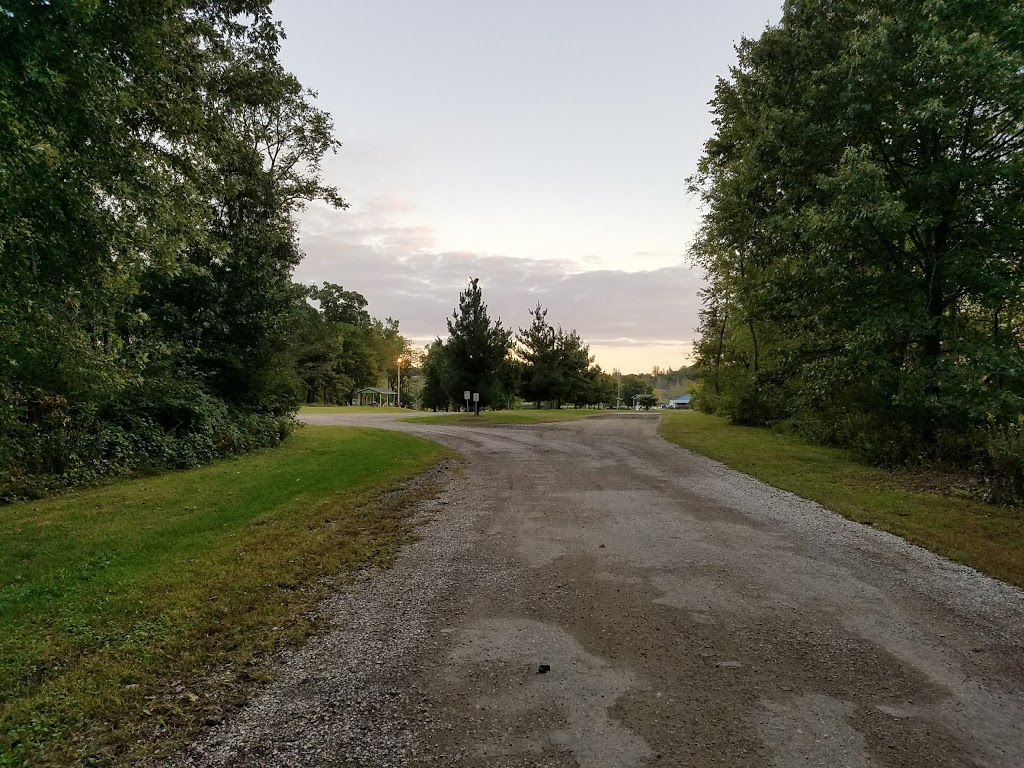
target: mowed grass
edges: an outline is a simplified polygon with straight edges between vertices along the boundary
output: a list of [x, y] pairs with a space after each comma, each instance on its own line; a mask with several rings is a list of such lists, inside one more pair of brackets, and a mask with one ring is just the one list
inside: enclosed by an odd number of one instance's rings
[[311, 406], [302, 406], [299, 411], [300, 415], [318, 414], [347, 414], [386, 413], [410, 413], [410, 409], [387, 406], [335, 406], [313, 405]]
[[888, 472], [856, 462], [843, 451], [810, 444], [794, 436], [779, 435], [765, 429], [736, 426], [724, 418], [689, 411], [664, 414], [658, 430], [665, 439], [716, 460], [767, 483], [816, 502], [852, 520], [884, 529], [909, 541], [1010, 584], [1024, 587], [1024, 516], [1018, 511], [967, 499], [913, 490], [913, 476], [900, 472]]
[[429, 416], [419, 416], [401, 420], [422, 424], [494, 425], [533, 424], [567, 421], [593, 417], [614, 413], [614, 411], [577, 409], [570, 410], [552, 409], [520, 409], [522, 410], [482, 411], [479, 416], [472, 413], [441, 413]]
[[436, 444], [393, 432], [333, 427], [303, 427], [281, 447], [198, 470], [154, 476], [54, 498], [0, 508], [0, 728], [0, 766], [105, 764], [135, 761], [176, 747], [203, 722], [215, 722], [241, 695], [246, 680], [260, 679], [269, 652], [302, 639], [313, 629], [309, 611], [333, 583], [362, 567], [387, 564], [411, 534], [408, 502], [429, 489], [381, 495], [443, 459], [447, 451]]

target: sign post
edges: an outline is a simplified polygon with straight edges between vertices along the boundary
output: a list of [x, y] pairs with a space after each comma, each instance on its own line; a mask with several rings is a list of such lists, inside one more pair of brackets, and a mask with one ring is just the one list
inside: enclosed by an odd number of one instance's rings
[[470, 409], [470, 405], [469, 405], [471, 393], [468, 389], [464, 393], [464, 398], [466, 402], [466, 412], [468, 413]]
[[473, 393], [472, 398], [474, 402], [475, 406], [475, 416], [479, 416], [480, 411], [479, 410], [480, 393]]

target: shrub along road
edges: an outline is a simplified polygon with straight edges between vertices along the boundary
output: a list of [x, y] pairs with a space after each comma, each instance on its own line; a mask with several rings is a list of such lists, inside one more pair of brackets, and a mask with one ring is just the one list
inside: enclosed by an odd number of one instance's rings
[[[1024, 763], [1024, 597], [1015, 589], [680, 448], [657, 437], [657, 417], [615, 416], [534, 427], [437, 426], [377, 419], [378, 425], [430, 437], [462, 451], [467, 463], [429, 508], [433, 519], [389, 571], [333, 596], [322, 607], [331, 629], [280, 663], [272, 683], [233, 718], [174, 760], [176, 765], [505, 766], [873, 766], [1018, 766]], [[323, 415], [317, 421], [349, 424], [352, 417]]]

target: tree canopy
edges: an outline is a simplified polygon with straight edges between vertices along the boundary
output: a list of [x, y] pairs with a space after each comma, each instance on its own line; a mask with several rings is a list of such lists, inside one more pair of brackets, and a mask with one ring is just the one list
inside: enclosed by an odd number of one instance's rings
[[445, 364], [442, 368], [444, 390], [452, 402], [462, 403], [464, 391], [480, 393], [480, 406], [506, 407], [514, 393], [514, 385], [509, 357], [512, 333], [502, 327], [501, 319], [491, 322], [478, 278], [471, 278], [468, 287], [460, 293], [458, 306], [447, 321], [449, 336], [445, 344]]
[[780, 23], [738, 47], [738, 64], [718, 84], [712, 105], [716, 127], [692, 184], [706, 203], [706, 217], [692, 254], [709, 276], [697, 353], [706, 379], [700, 397], [703, 406], [755, 424], [789, 419], [818, 439], [857, 447], [875, 460], [900, 461], [924, 455], [958, 461], [974, 461], [983, 449], [985, 426], [1015, 424], [1024, 403], [1024, 299], [1020, 237], [1024, 220], [1024, 35], [1018, 3], [1007, 1], [789, 0]]
[[539, 408], [542, 402], [552, 402], [557, 409], [563, 403], [590, 404], [597, 393], [597, 372], [592, 370], [593, 358], [589, 352], [589, 346], [585, 344], [574, 329], [567, 333], [559, 326], [556, 330], [547, 321], [547, 311], [539, 303], [529, 312], [533, 320], [530, 326], [518, 331], [514, 348], [520, 362], [520, 394], [523, 399], [534, 401]]
[[294, 214], [313, 198], [344, 208], [339, 192], [321, 180], [320, 159], [337, 148], [331, 117], [315, 106], [314, 96], [277, 61], [283, 33], [265, 0], [145, 3], [46, 3], [11, 0], [0, 15], [0, 294], [0, 499], [142, 466], [188, 466], [240, 450], [273, 443], [287, 432], [300, 389], [290, 346], [304, 299], [290, 276], [300, 257]]

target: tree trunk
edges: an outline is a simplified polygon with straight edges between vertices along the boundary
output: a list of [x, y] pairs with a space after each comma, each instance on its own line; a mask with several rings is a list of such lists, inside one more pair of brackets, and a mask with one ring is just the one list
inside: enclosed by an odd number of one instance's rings
[[748, 326], [752, 338], [753, 358], [753, 369], [754, 373], [757, 373], [759, 368], [759, 349], [758, 340], [752, 320], [748, 317]]
[[726, 311], [723, 317], [719, 335], [718, 345], [715, 357], [715, 373], [714, 382], [716, 394], [720, 394], [720, 365], [723, 352], [727, 321], [728, 319], [728, 312]]

